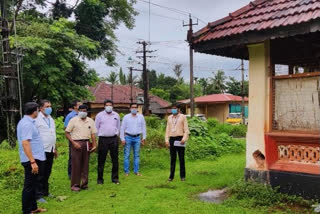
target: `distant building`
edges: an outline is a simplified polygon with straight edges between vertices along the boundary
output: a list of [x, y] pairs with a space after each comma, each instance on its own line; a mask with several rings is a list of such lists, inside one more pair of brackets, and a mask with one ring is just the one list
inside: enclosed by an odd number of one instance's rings
[[[212, 95], [208, 95], [195, 98], [195, 114], [201, 114], [205, 115], [206, 118], [214, 118], [218, 119], [220, 123], [225, 123], [230, 113], [241, 113], [241, 109], [242, 97], [233, 95], [231, 94], [210, 94]], [[185, 104], [184, 106], [186, 114], [190, 114], [190, 99], [186, 99], [188, 100], [181, 100], [177, 102]], [[248, 99], [249, 98], [245, 97], [245, 107], [246, 111], [244, 112], [248, 112]]]
[[[131, 98], [131, 85], [113, 85], [113, 95], [114, 109], [119, 113], [129, 113], [130, 105], [131, 102], [138, 103], [138, 108], [139, 112], [142, 112], [143, 104], [143, 90], [132, 86], [132, 101]], [[103, 103], [105, 99], [111, 99], [112, 95], [112, 85], [104, 82], [98, 82], [95, 87], [89, 87], [90, 92], [91, 91], [95, 101], [86, 101], [89, 107], [89, 114], [91, 118], [95, 118], [96, 114], [104, 109]], [[171, 104], [170, 103], [156, 96], [149, 94], [150, 102], [150, 109], [151, 113], [163, 117], [166, 115], [166, 109], [160, 109]]]

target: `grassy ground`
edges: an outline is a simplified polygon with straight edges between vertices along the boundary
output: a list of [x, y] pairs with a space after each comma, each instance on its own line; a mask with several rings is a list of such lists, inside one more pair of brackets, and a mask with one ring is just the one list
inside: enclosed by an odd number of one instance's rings
[[[89, 189], [78, 193], [71, 192], [69, 187], [70, 183], [67, 177], [67, 147], [60, 147], [60, 157], [55, 161], [52, 174], [50, 181], [51, 185], [51, 193], [56, 196], [66, 196], [66, 200], [60, 201], [56, 198], [48, 199], [48, 203], [39, 206], [49, 209], [49, 213], [113, 213], [146, 214], [150, 213], [154, 214], [179, 213], [187, 214], [200, 213], [234, 213], [238, 214], [243, 213], [269, 213], [269, 210], [258, 208], [243, 208], [240, 204], [227, 202], [219, 205], [199, 201], [196, 195], [209, 189], [223, 188], [233, 184], [243, 177], [245, 158], [245, 154], [238, 154], [226, 155], [214, 161], [210, 160], [186, 161], [187, 174], [187, 178], [186, 182], [181, 182], [177, 173], [176, 179], [172, 182], [168, 184], [167, 180], [169, 173], [169, 152], [164, 149], [151, 150], [149, 149], [143, 149], [141, 153], [141, 171], [143, 176], [139, 177], [132, 174], [128, 177], [124, 177], [122, 169], [122, 154], [120, 154], [120, 185], [115, 185], [110, 182], [110, 158], [108, 158], [105, 170], [105, 185], [96, 185], [96, 176], [97, 154], [93, 155], [90, 160]], [[23, 181], [23, 170], [20, 164], [16, 150], [8, 150], [0, 149], [0, 213], [21, 213], [21, 193]]]

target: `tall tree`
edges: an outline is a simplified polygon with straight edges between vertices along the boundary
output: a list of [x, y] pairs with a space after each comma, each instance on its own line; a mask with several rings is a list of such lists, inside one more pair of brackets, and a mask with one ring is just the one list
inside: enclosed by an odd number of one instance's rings
[[207, 91], [209, 84], [209, 82], [207, 78], [201, 78], [198, 80], [198, 84], [201, 86], [202, 92], [203, 95], [207, 95], [208, 94]]
[[68, 18], [70, 17], [72, 13], [72, 9], [67, 7], [66, 1], [64, 0], [56, 0], [56, 2], [52, 5], [53, 9], [52, 7], [51, 11], [53, 19], [58, 20], [60, 18]]
[[23, 63], [24, 67], [23, 72], [24, 101], [37, 100], [45, 98], [51, 100], [55, 107], [69, 106], [70, 100], [79, 99], [85, 99], [89, 100], [93, 97], [86, 86], [93, 86], [99, 80], [95, 71], [87, 68], [87, 64], [78, 57], [95, 58], [97, 55], [96, 48], [100, 47], [98, 43], [84, 36], [78, 35], [74, 29], [74, 23], [64, 19], [60, 19], [56, 21], [40, 18], [32, 18], [31, 22], [26, 15], [27, 22], [18, 22], [17, 31], [17, 41], [19, 45], [25, 49]]
[[226, 77], [224, 71], [220, 70], [218, 70], [216, 74], [214, 76], [212, 80], [213, 88], [214, 91], [219, 93], [223, 93], [225, 92], [227, 88], [225, 83]]
[[175, 75], [176, 75], [178, 82], [179, 83], [181, 83], [179, 84], [183, 83], [182, 70], [182, 64], [175, 64], [173, 70]]
[[111, 73], [110, 71], [110, 73], [106, 79], [111, 85], [111, 100], [113, 100], [113, 96], [114, 98], [113, 93], [114, 85], [118, 83], [118, 75], [117, 73], [112, 71]]
[[127, 83], [131, 80], [127, 80], [131, 78], [127, 78], [127, 77], [123, 72], [122, 68], [120, 68], [119, 73], [119, 80], [121, 85], [124, 85], [129, 84]]

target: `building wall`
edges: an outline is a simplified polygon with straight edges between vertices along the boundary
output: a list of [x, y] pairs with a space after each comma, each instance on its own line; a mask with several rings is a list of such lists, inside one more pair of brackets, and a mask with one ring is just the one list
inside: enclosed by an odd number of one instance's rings
[[269, 41], [264, 43], [248, 45], [249, 55], [249, 101], [249, 118], [248, 130], [246, 138], [246, 167], [253, 169], [258, 168], [257, 164], [253, 157], [253, 153], [258, 149], [265, 156], [265, 132], [269, 132], [269, 89], [270, 81], [268, 76], [269, 72], [270, 56], [270, 45]]
[[[229, 114], [229, 103], [222, 103], [220, 104], [197, 104], [195, 110], [195, 114], [202, 114], [206, 115], [207, 118], [216, 118], [221, 123], [225, 123]], [[190, 114], [190, 109], [188, 105], [187, 114]], [[234, 102], [232, 103], [237, 103], [241, 104], [241, 102]], [[245, 105], [248, 105], [248, 102], [245, 102]], [[207, 105], [207, 107], [205, 106]]]

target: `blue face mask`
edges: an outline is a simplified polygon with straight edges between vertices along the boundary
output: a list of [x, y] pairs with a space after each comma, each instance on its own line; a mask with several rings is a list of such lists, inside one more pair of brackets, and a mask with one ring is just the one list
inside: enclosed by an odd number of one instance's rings
[[131, 113], [133, 114], [137, 114], [137, 109], [131, 109]]
[[50, 115], [52, 112], [52, 108], [50, 107], [46, 108], [45, 108], [44, 112], [46, 115]]
[[177, 113], [178, 115], [178, 110], [176, 109], [171, 109], [172, 114], [176, 115]]

